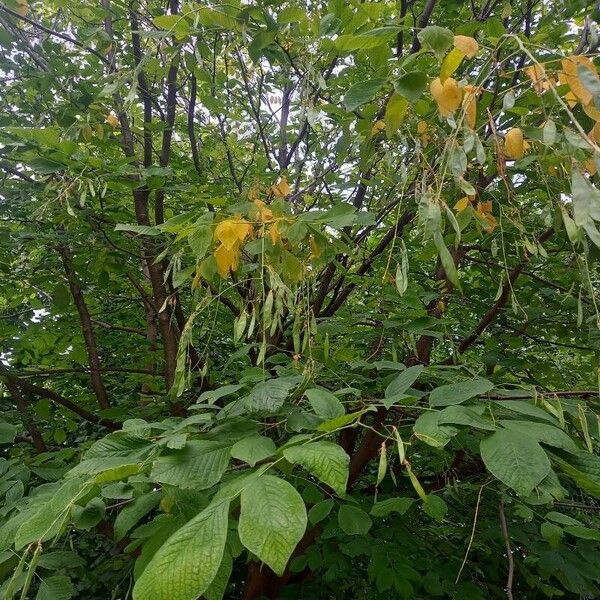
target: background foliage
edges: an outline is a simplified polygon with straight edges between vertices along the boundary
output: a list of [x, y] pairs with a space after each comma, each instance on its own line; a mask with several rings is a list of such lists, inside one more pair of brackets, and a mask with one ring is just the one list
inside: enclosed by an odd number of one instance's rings
[[598, 362], [600, 343], [598, 302], [600, 118], [597, 6], [582, 0], [238, 2], [7, 0], [0, 5], [0, 220], [0, 406], [0, 588], [3, 598], [181, 600], [232, 598], [592, 598], [600, 596]]

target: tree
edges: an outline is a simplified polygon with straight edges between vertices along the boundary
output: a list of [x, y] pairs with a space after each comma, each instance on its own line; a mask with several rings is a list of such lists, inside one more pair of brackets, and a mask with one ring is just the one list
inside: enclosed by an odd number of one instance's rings
[[534, 598], [600, 596], [598, 365], [600, 343], [598, 306], [600, 119], [597, 7], [581, 0], [313, 2], [203, 2], [7, 0], [0, 5], [2, 108], [0, 115], [0, 284], [1, 472], [0, 577], [5, 598], [131, 598], [135, 600], [244, 598]]

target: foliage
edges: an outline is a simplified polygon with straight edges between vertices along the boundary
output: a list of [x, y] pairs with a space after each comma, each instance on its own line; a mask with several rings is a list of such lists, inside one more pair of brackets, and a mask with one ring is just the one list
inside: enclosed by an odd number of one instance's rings
[[598, 11], [582, 0], [311, 2], [212, 2], [5, 0], [0, 6], [0, 105], [0, 326], [0, 497], [0, 591], [6, 599], [132, 598], [136, 600], [246, 598], [600, 598], [600, 487], [598, 262], [600, 258], [600, 97]]

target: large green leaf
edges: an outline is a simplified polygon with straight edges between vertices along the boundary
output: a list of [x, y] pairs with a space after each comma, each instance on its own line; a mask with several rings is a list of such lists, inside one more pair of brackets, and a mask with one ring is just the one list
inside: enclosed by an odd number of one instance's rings
[[432, 391], [429, 398], [430, 406], [435, 407], [446, 406], [458, 404], [476, 396], [481, 395], [489, 391], [494, 387], [493, 383], [486, 379], [480, 378], [472, 380], [440, 386]]
[[259, 436], [258, 435], [244, 438], [235, 443], [231, 449], [231, 456], [247, 463], [252, 467], [258, 462], [273, 455], [276, 451], [276, 446], [272, 439], [265, 436]]
[[305, 532], [307, 521], [306, 509], [301, 496], [292, 485], [282, 479], [269, 475], [262, 475], [249, 483], [241, 492], [241, 507], [238, 531], [242, 544], [276, 573], [281, 576], [293, 551]]
[[511, 430], [501, 429], [481, 441], [480, 446], [481, 456], [488, 471], [498, 479], [513, 489], [521, 496], [527, 496], [533, 491], [534, 487], [542, 481], [550, 471], [551, 466], [548, 457], [540, 445], [534, 438]]
[[283, 405], [291, 390], [299, 384], [302, 378], [297, 376], [290, 376], [273, 379], [258, 383], [241, 401], [245, 409], [250, 412], [263, 413], [270, 413], [278, 411]]
[[345, 504], [340, 507], [338, 514], [338, 523], [341, 529], [348, 535], [366, 535], [372, 526], [372, 520], [366, 512], [360, 508], [353, 505]]
[[175, 450], [162, 455], [154, 461], [150, 475], [153, 481], [174, 485], [184, 488], [207, 489], [218, 482], [227, 468], [230, 456], [230, 447], [228, 443], [214, 441], [194, 440], [187, 443], [183, 450]]
[[305, 391], [305, 394], [315, 413], [318, 416], [328, 420], [337, 418], [345, 414], [343, 405], [337, 397], [329, 391], [322, 388], [313, 388]]
[[135, 585], [133, 592], [133, 600], [195, 600], [206, 591], [217, 574], [222, 561], [227, 535], [229, 501], [225, 499], [214, 503], [176, 531], [159, 549], [146, 567]]
[[292, 446], [284, 449], [283, 454], [288, 461], [295, 464], [299, 464], [333, 489], [339, 496], [345, 493], [349, 471], [349, 464], [350, 458], [340, 446], [331, 442], [323, 441], [317, 441], [309, 443]]
[[418, 39], [424, 47], [430, 49], [435, 53], [437, 57], [441, 59], [445, 53], [451, 46], [453, 42], [454, 36], [451, 30], [447, 28], [433, 25], [431, 25], [426, 27], [418, 33]]
[[523, 434], [525, 436], [531, 437], [539, 442], [555, 447], [560, 448], [570, 453], [578, 454], [579, 450], [574, 441], [561, 429], [550, 424], [533, 422], [531, 421], [503, 420], [499, 423], [504, 427]]

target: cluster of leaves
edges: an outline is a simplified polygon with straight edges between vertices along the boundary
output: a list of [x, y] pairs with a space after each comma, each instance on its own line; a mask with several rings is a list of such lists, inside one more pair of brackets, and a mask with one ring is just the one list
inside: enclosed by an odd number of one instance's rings
[[0, 74], [5, 90], [0, 101], [0, 269], [0, 407], [0, 594], [9, 599], [67, 600], [72, 597], [183, 600], [233, 598], [379, 598], [600, 597], [600, 482], [598, 261], [600, 257], [600, 88], [596, 11], [579, 1], [447, 2], [424, 1], [195, 3], [106, 1], [83, 5], [67, 0], [10, 0], [0, 5]]

